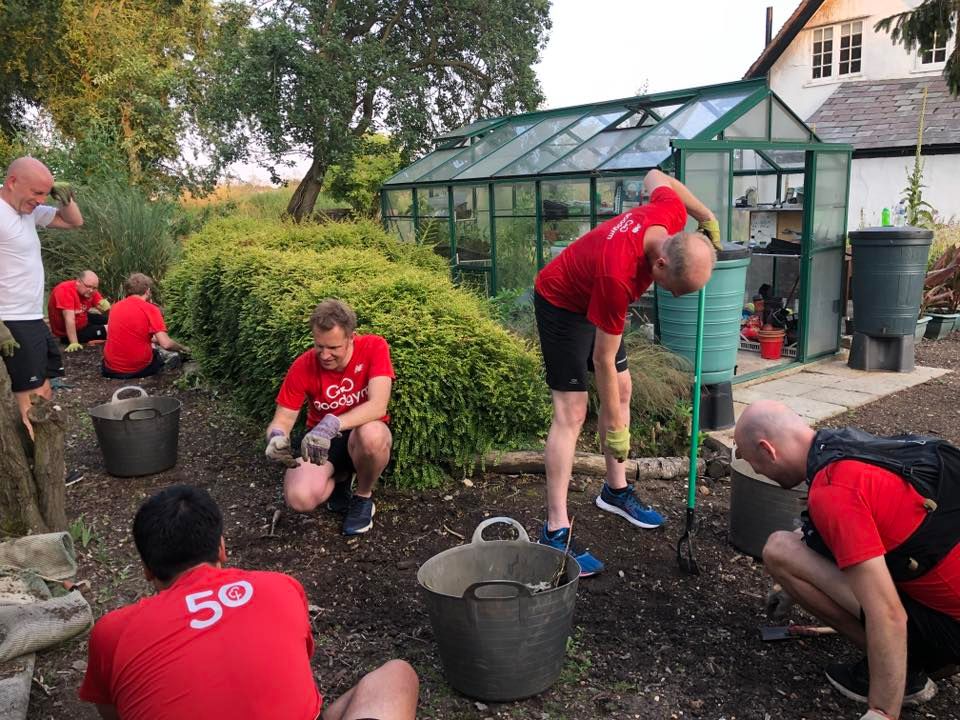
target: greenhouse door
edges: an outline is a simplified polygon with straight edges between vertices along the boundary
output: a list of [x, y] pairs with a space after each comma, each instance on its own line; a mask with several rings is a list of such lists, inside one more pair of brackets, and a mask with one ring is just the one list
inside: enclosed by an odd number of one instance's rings
[[846, 232], [846, 210], [849, 184], [850, 154], [846, 151], [807, 151], [806, 156], [804, 202], [805, 207], [802, 257], [801, 352], [804, 361], [837, 352], [840, 344], [840, 321], [845, 310], [842, 306], [842, 278]]

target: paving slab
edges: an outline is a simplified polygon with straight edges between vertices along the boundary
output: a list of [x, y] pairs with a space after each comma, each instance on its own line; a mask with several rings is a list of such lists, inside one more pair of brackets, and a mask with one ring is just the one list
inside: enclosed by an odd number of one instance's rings
[[826, 388], [814, 388], [800, 396], [809, 399], [845, 406], [848, 409], [855, 408], [881, 398], [883, 395], [855, 391], [834, 387], [828, 387]]
[[802, 383], [796, 381], [797, 375], [787, 377], [773, 380], [752, 387], [755, 391], [759, 391], [765, 394], [773, 394], [783, 396], [798, 396], [810, 391], [812, 386], [808, 383]]
[[847, 407], [843, 405], [816, 400], [800, 396], [793, 397], [785, 397], [782, 401], [786, 406], [792, 409], [803, 418], [809, 421], [819, 421], [847, 411]]

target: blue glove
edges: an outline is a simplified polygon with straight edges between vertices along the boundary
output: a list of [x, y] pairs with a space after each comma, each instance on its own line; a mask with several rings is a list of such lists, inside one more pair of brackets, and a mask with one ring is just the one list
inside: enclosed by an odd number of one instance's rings
[[328, 413], [320, 421], [304, 438], [301, 444], [302, 457], [304, 461], [320, 465], [326, 463], [331, 441], [340, 434], [341, 423], [338, 417]]

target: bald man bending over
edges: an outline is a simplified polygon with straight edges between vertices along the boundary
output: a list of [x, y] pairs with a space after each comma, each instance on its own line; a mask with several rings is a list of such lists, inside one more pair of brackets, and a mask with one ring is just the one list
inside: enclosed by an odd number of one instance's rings
[[[20, 157], [10, 164], [0, 191], [0, 349], [24, 423], [32, 437], [32, 428], [26, 415], [30, 405], [30, 394], [35, 393], [47, 398], [51, 397], [49, 378], [63, 376], [62, 360], [59, 348], [43, 319], [44, 273], [37, 227], [67, 229], [81, 227], [83, 219], [69, 186], [54, 187], [53, 175], [45, 165], [34, 158]], [[59, 209], [42, 203], [49, 194], [59, 202]]]
[[[845, 696], [870, 705], [863, 719], [898, 718], [902, 704], [916, 704], [933, 698], [937, 688], [927, 673], [944, 675], [951, 664], [960, 663], [960, 542], [943, 548], [943, 558], [915, 580], [894, 582], [885, 557], [914, 534], [929, 512], [922, 497], [906, 479], [878, 465], [842, 456], [824, 465], [819, 450], [836, 433], [828, 430], [816, 432], [788, 407], [773, 401], [759, 401], [746, 408], [735, 428], [736, 451], [752, 468], [787, 488], [809, 481], [808, 512], [803, 531], [772, 533], [763, 550], [764, 566], [784, 590], [769, 599], [782, 609], [795, 600], [808, 612], [840, 631], [867, 655], [856, 664], [828, 666], [826, 672], [829, 682]], [[808, 459], [812, 468], [821, 468], [808, 477]]]
[[[599, 433], [606, 461], [606, 482], [595, 503], [600, 509], [618, 515], [640, 528], [656, 528], [664, 521], [660, 514], [634, 496], [633, 487], [626, 482], [624, 464], [630, 449], [630, 397], [632, 388], [623, 336], [628, 308], [653, 282], [677, 296], [699, 290], [708, 282], [717, 257], [713, 243], [720, 247], [719, 226], [712, 212], [679, 181], [657, 170], [651, 170], [642, 181], [650, 202], [610, 219], [576, 240], [538, 274], [535, 283], [534, 307], [548, 385], [552, 394], [553, 416], [545, 447], [547, 518], [539, 542], [570, 553], [579, 563], [582, 577], [602, 572], [604, 564], [570, 538], [567, 496], [577, 441], [588, 410], [588, 372], [593, 372], [600, 402]], [[684, 233], [689, 213], [700, 222], [699, 233]]]

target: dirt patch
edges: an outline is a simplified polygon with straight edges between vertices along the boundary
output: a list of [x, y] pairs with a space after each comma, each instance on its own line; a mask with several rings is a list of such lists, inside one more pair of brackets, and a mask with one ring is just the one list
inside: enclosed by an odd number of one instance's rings
[[[70, 414], [67, 455], [69, 467], [83, 469], [84, 480], [68, 488], [67, 514], [87, 543], [80, 547], [80, 577], [92, 582], [86, 594], [97, 616], [148, 594], [129, 532], [133, 513], [145, 496], [173, 482], [190, 482], [207, 488], [224, 509], [229, 562], [239, 566], [288, 572], [304, 584], [313, 612], [318, 647], [313, 662], [318, 684], [326, 696], [337, 696], [371, 668], [397, 655], [411, 661], [422, 678], [420, 718], [468, 720], [490, 718], [716, 718], [753, 720], [859, 717], [860, 709], [831, 690], [821, 673], [824, 664], [856, 658], [853, 648], [836, 636], [763, 645], [757, 633], [768, 583], [761, 564], [735, 551], [727, 542], [728, 480], [705, 480], [698, 501], [702, 524], [694, 546], [703, 574], [695, 578], [679, 573], [674, 546], [684, 526], [685, 482], [646, 482], [639, 494], [669, 516], [666, 528], [641, 532], [592, 506], [601, 481], [577, 477], [570, 498], [579, 537], [608, 564], [605, 574], [581, 583], [567, 663], [559, 683], [540, 696], [516, 703], [483, 705], [459, 695], [444, 683], [430, 624], [415, 581], [417, 566], [438, 552], [461, 543], [486, 516], [504, 514], [518, 519], [532, 534], [539, 531], [543, 516], [543, 483], [539, 477], [488, 475], [431, 492], [411, 493], [378, 489], [376, 526], [366, 537], [350, 543], [339, 533], [339, 518], [323, 511], [301, 516], [282, 507], [279, 469], [261, 458], [261, 430], [237, 415], [222, 398], [184, 382], [180, 374], [146, 380], [142, 383], [149, 393], [176, 395], [183, 403], [178, 466], [166, 473], [148, 478], [120, 479], [105, 475], [86, 409], [108, 399], [120, 383], [98, 377], [99, 351], [90, 348], [67, 358], [69, 379], [79, 387], [57, 394]], [[960, 376], [951, 374], [831, 420], [831, 424], [855, 424], [875, 432], [931, 431], [959, 441]], [[39, 656], [29, 718], [96, 718], [96, 711], [75, 697], [87, 651], [83, 638]], [[960, 718], [960, 681], [941, 681], [939, 696], [919, 710], [905, 711], [904, 718]], [[918, 363], [960, 368], [960, 341], [948, 340], [919, 346]], [[275, 509], [283, 510], [274, 537], [266, 537]]]

